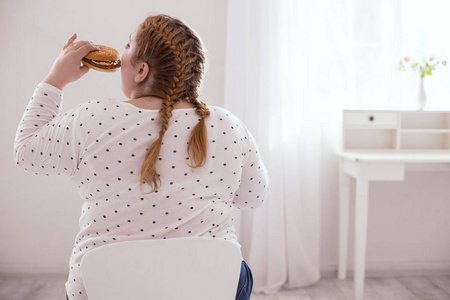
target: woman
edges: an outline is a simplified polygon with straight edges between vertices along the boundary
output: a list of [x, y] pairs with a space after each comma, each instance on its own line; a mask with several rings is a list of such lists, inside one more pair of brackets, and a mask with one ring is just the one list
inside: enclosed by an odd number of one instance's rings
[[[81, 58], [98, 48], [91, 42], [75, 42], [76, 36], [71, 37], [45, 79], [37, 87], [29, 103], [17, 132], [14, 151], [17, 164], [38, 174], [68, 174], [77, 184], [83, 201], [80, 227], [70, 260], [70, 272], [66, 287], [68, 299], [87, 299], [80, 272], [80, 260], [87, 251], [107, 244], [121, 241], [186, 237], [207, 237], [225, 239], [238, 244], [232, 219], [234, 209], [252, 209], [262, 204], [267, 195], [268, 175], [259, 155], [258, 148], [251, 134], [240, 120], [223, 108], [207, 105], [197, 99], [204, 68], [205, 58], [200, 41], [196, 34], [181, 21], [165, 15], [149, 17], [133, 31], [121, 57], [122, 90], [128, 101], [108, 99], [88, 101], [64, 114], [60, 113], [64, 86], [82, 77], [89, 69], [84, 66], [80, 67]], [[252, 287], [251, 271], [243, 260], [236, 299], [249, 299]]]

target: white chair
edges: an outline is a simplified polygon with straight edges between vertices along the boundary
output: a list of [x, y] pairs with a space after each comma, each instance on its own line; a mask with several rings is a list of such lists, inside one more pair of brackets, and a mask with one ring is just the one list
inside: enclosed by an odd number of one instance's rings
[[207, 238], [173, 238], [175, 239], [131, 241], [121, 242], [102, 246], [86, 253], [82, 259], [81, 264], [82, 277], [89, 300], [141, 300], [145, 299], [166, 300], [235, 300], [241, 265], [241, 256], [240, 249], [231, 242], [219, 239]]

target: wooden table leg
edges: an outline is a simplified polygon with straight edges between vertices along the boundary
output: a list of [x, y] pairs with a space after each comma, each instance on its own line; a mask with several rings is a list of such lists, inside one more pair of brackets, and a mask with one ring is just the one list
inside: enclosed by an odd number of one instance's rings
[[369, 180], [362, 178], [356, 178], [356, 188], [355, 211], [355, 255], [354, 274], [355, 296], [357, 300], [363, 299], [364, 291], [365, 263], [366, 252], [367, 234], [368, 199], [369, 185]]

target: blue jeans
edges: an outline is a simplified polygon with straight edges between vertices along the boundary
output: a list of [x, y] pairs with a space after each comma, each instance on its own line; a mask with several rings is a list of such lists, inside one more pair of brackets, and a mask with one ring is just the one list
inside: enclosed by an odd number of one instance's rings
[[249, 300], [250, 298], [251, 293], [253, 285], [253, 279], [251, 271], [247, 264], [243, 261], [242, 260], [241, 266], [241, 270], [240, 275], [237, 292], [236, 295], [236, 300]]
[[[241, 267], [240, 276], [235, 300], [250, 300], [250, 297], [253, 285], [253, 279], [251, 271], [247, 264], [243, 261], [242, 260]], [[68, 300], [68, 297], [66, 293], [66, 296], [67, 300]]]

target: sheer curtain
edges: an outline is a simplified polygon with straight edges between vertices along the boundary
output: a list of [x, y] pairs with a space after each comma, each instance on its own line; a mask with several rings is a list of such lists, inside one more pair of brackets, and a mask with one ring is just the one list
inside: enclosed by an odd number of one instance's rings
[[[255, 281], [254, 291], [272, 293], [283, 287], [292, 288], [314, 284], [320, 278], [320, 230], [321, 202], [331, 206], [338, 202], [337, 195], [333, 197], [327, 189], [337, 190], [337, 152], [340, 148], [342, 109], [414, 109], [418, 86], [418, 74], [397, 72], [398, 61], [407, 55], [411, 57], [434, 55], [440, 59], [450, 59], [440, 56], [450, 53], [450, 40], [443, 35], [442, 30], [450, 25], [450, 19], [444, 16], [447, 4], [442, 0], [433, 0], [425, 4], [421, 0], [402, 1], [322, 0], [228, 0], [225, 106], [243, 120], [255, 137], [271, 177], [271, 189], [268, 201], [259, 209], [249, 212], [240, 212], [237, 217], [238, 231], [244, 257], [252, 269]], [[425, 88], [429, 88], [429, 109], [450, 109], [450, 70], [440, 70], [427, 80]], [[337, 234], [337, 216], [334, 232], [326, 232], [321, 235], [326, 238]], [[324, 193], [330, 198], [329, 204], [322, 197]]]
[[[310, 17], [307, 13], [309, 2], [289, 1], [249, 1], [229, 1], [227, 43], [227, 57], [225, 106], [241, 118], [253, 134], [259, 145], [263, 158], [271, 176], [271, 188], [268, 201], [260, 208], [253, 212], [242, 212], [238, 217], [240, 224], [238, 232], [244, 257], [248, 262], [253, 271], [255, 291], [270, 293], [276, 292], [281, 286], [294, 287], [304, 286], [315, 283], [319, 279], [320, 185], [320, 123], [310, 116], [312, 103], [310, 99], [311, 71], [313, 64], [311, 60], [309, 41], [311, 37], [306, 27]], [[301, 18], [295, 14], [303, 10]]]

